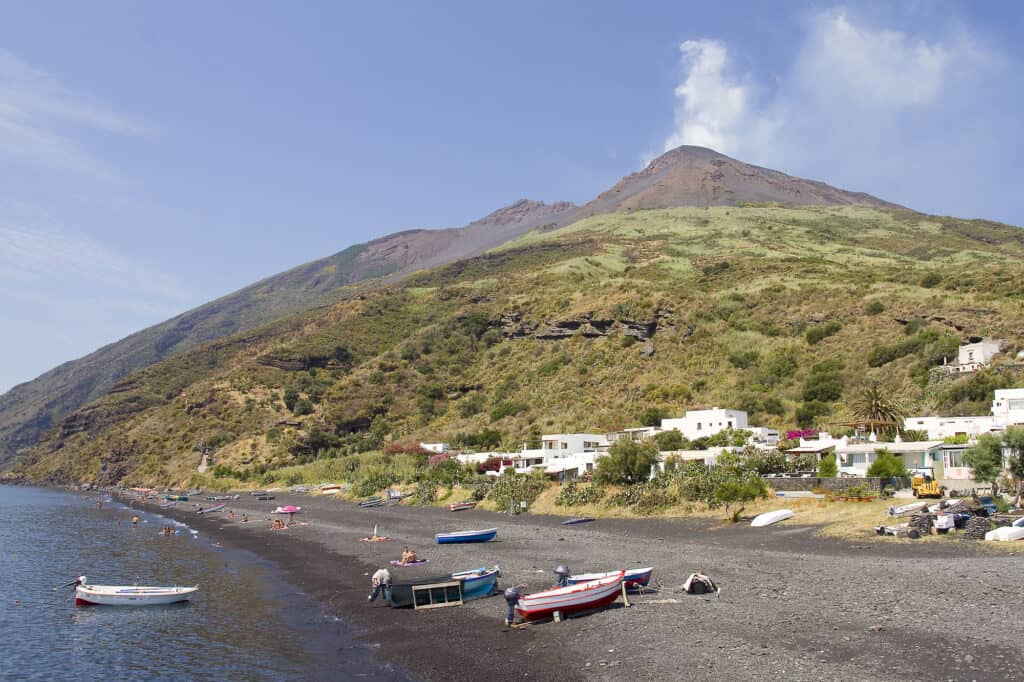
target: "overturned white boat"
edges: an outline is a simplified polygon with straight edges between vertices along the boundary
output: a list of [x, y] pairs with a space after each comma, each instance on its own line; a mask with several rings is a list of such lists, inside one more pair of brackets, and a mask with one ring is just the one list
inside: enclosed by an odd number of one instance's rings
[[1012, 526], [1002, 527], [986, 532], [985, 537], [985, 541], [1009, 541], [1024, 540], [1024, 527]]
[[187, 601], [199, 590], [198, 586], [187, 587], [175, 586], [110, 586], [89, 584], [86, 576], [80, 576], [75, 583], [75, 600], [78, 605], [140, 606], [155, 605], [163, 605]]
[[768, 526], [793, 517], [795, 515], [793, 511], [789, 509], [782, 509], [763, 513], [754, 518], [751, 523], [751, 527], [763, 527]]

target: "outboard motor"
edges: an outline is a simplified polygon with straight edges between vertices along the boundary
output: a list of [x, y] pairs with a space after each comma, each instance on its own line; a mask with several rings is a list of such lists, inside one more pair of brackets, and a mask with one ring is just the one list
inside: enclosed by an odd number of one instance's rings
[[515, 607], [521, 595], [521, 593], [519, 589], [515, 587], [509, 587], [504, 591], [503, 595], [507, 605], [506, 625], [510, 626], [513, 625], [515, 614]]
[[568, 567], [564, 565], [558, 565], [554, 572], [556, 580], [556, 585], [559, 587], [564, 587], [568, 586], [568, 579], [571, 573]]

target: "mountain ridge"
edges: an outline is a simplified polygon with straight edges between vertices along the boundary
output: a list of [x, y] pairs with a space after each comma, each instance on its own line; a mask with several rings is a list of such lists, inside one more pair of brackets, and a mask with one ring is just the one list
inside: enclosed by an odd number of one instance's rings
[[37, 442], [42, 433], [79, 407], [104, 394], [126, 375], [203, 343], [273, 322], [305, 309], [326, 305], [372, 287], [388, 284], [417, 271], [437, 267], [488, 251], [539, 228], [563, 227], [595, 214], [650, 208], [723, 205], [757, 202], [791, 203], [797, 199], [816, 205], [862, 205], [890, 207], [897, 206], [863, 193], [853, 193], [743, 163], [703, 147], [681, 147], [667, 152], [580, 207], [570, 202], [546, 203], [528, 199], [518, 200], [460, 228], [405, 230], [349, 247], [337, 253], [273, 275], [103, 347], [79, 359], [68, 361], [0, 395], [0, 471], [20, 452]]

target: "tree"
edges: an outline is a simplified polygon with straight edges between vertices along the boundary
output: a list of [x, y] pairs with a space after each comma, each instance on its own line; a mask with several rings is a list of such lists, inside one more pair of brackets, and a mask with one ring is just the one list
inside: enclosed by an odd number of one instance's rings
[[818, 467], [818, 476], [822, 478], [835, 478], [838, 474], [838, 468], [834, 454], [828, 454], [821, 458]]
[[995, 484], [1002, 472], [1004, 459], [1003, 454], [1004, 438], [995, 434], [985, 434], [980, 436], [976, 445], [967, 449], [964, 455], [964, 463], [973, 470], [973, 476], [976, 481]]
[[861, 390], [850, 406], [853, 416], [859, 420], [891, 421], [896, 423], [898, 429], [907, 416], [907, 406], [883, 387], [880, 381], [873, 380]]
[[643, 411], [640, 416], [640, 423], [646, 427], [660, 426], [661, 421], [664, 416], [664, 412], [661, 408], [651, 407]]
[[287, 409], [293, 411], [296, 403], [299, 398], [299, 392], [293, 387], [289, 387], [284, 390], [283, 401]]
[[665, 451], [684, 450], [689, 448], [690, 444], [688, 440], [683, 436], [681, 432], [675, 429], [671, 429], [657, 434], [653, 439], [653, 441], [659, 451]]
[[867, 474], [870, 477], [877, 477], [885, 479], [896, 478], [909, 478], [909, 473], [906, 468], [901, 457], [894, 455], [884, 448], [877, 451], [875, 460], [868, 469]]
[[1004, 446], [1009, 450], [1008, 465], [1009, 470], [1016, 484], [1018, 496], [1024, 492], [1024, 428], [1015, 427], [1011, 427], [1004, 433]]
[[658, 452], [653, 443], [640, 443], [629, 441], [615, 443], [609, 450], [608, 455], [598, 460], [595, 479], [598, 483], [619, 484], [629, 484], [642, 482], [649, 478], [652, 466], [656, 464], [658, 459]]

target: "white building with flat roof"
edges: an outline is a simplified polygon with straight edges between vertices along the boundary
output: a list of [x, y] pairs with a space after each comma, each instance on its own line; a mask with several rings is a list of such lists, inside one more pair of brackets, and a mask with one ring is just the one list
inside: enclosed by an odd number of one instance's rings
[[707, 410], [697, 410], [687, 411], [684, 417], [663, 419], [661, 423], [661, 429], [665, 431], [674, 429], [680, 431], [686, 439], [692, 440], [713, 435], [721, 431], [731, 429], [748, 429], [748, 414], [744, 411], [714, 407]]
[[1019, 425], [1024, 425], [1024, 388], [1017, 388], [1013, 389], [995, 389], [992, 407], [992, 415], [995, 420], [1004, 427]]
[[959, 346], [958, 351], [957, 364], [951, 367], [952, 371], [963, 373], [975, 372], [988, 366], [994, 356], [1000, 353], [1002, 341], [998, 339], [982, 339], [981, 341]]
[[930, 440], [941, 440], [958, 436], [965, 436], [969, 439], [975, 439], [980, 435], [993, 432], [999, 432], [1004, 430], [1003, 424], [995, 416], [968, 416], [954, 417], [921, 416], [905, 418], [904, 430], [926, 431]]

